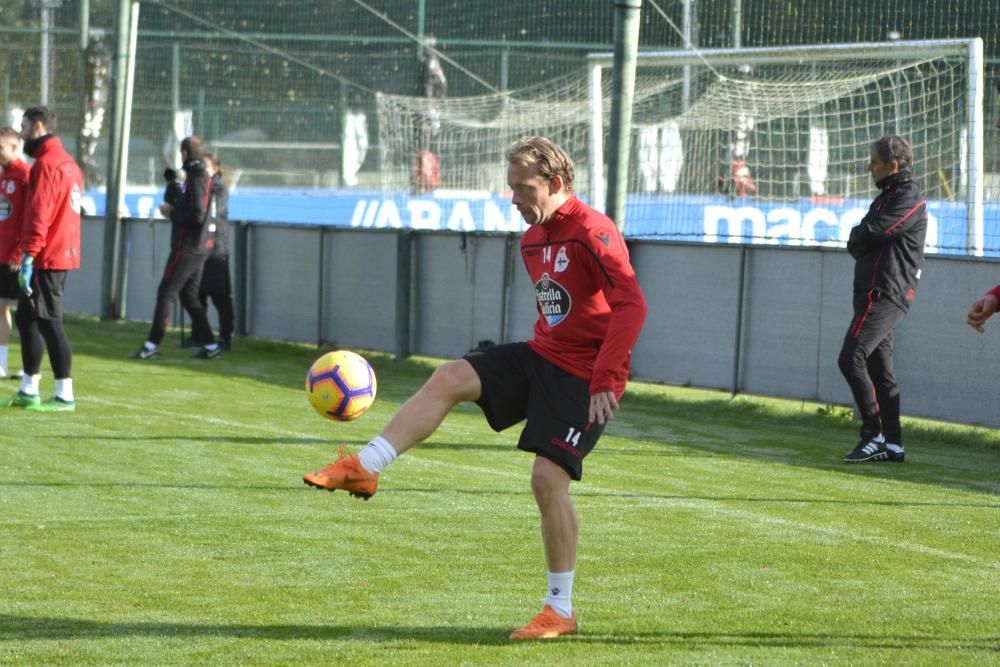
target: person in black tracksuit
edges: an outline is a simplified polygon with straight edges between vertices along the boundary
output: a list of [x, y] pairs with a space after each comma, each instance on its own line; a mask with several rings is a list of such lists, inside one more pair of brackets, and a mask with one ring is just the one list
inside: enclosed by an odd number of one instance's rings
[[209, 209], [209, 223], [214, 242], [213, 246], [206, 259], [199, 292], [199, 299], [206, 313], [210, 297], [218, 313], [219, 325], [219, 344], [224, 350], [230, 348], [232, 335], [234, 330], [234, 305], [228, 251], [229, 226], [228, 219], [228, 191], [224, 183], [217, 156], [210, 153], [204, 156], [205, 165], [211, 179], [211, 195]]
[[891, 134], [871, 143], [869, 170], [880, 192], [859, 224], [851, 230], [846, 250], [855, 258], [853, 302], [854, 314], [839, 356], [838, 364], [851, 389], [862, 419], [860, 443], [843, 458], [849, 462], [876, 461], [902, 462], [904, 458], [900, 420], [900, 394], [895, 377], [892, 357], [895, 329], [904, 318], [915, 296], [923, 265], [927, 218], [926, 205], [912, 171], [912, 151], [906, 140]]
[[211, 193], [210, 179], [202, 161], [204, 150], [200, 137], [192, 136], [181, 141], [181, 152], [186, 179], [183, 194], [172, 203], [166, 202], [160, 206], [161, 212], [171, 218], [171, 250], [158, 291], [153, 320], [148, 340], [132, 357], [145, 360], [156, 358], [178, 295], [191, 316], [193, 336], [204, 343], [197, 356], [210, 359], [219, 356], [221, 351], [215, 340], [203, 306], [197, 297], [205, 260], [214, 242], [207, 222]]

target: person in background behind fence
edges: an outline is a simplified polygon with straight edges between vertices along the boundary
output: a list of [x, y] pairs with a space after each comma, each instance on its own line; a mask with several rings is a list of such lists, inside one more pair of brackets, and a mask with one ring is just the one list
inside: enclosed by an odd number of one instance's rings
[[192, 319], [192, 335], [205, 343], [196, 357], [213, 360], [221, 355], [221, 349], [215, 342], [211, 327], [198, 296], [201, 278], [206, 258], [214, 243], [208, 220], [211, 195], [211, 183], [203, 162], [204, 149], [202, 140], [196, 136], [190, 136], [181, 141], [181, 155], [186, 176], [183, 192], [174, 204], [166, 200], [160, 207], [160, 212], [171, 219], [171, 250], [163, 276], [158, 288], [157, 300], [148, 340], [130, 358], [148, 360], [159, 358], [159, 349], [178, 295]]
[[15, 376], [8, 373], [8, 349], [12, 326], [10, 307], [18, 298], [19, 239], [27, 200], [30, 167], [21, 159], [22, 139], [18, 130], [11, 127], [2, 127], [0, 131], [0, 166], [2, 170], [0, 177], [0, 379]]
[[[63, 295], [68, 272], [79, 268], [81, 257], [81, 208], [83, 192], [83, 174], [75, 160], [65, 151], [59, 138], [53, 134], [57, 128], [56, 113], [46, 107], [38, 105], [23, 112], [21, 132], [25, 152], [35, 160], [30, 170], [28, 203], [19, 238], [20, 266], [18, 276], [20, 294], [15, 318], [20, 336], [24, 371], [19, 392], [10, 400], [9, 406], [44, 412], [70, 412], [76, 409], [71, 375], [72, 351], [63, 323]], [[40, 369], [43, 353], [47, 350], [55, 380], [54, 398], [43, 402], [39, 398]]]
[[401, 407], [379, 435], [353, 457], [342, 447], [338, 460], [317, 472], [306, 474], [303, 481], [322, 490], [342, 489], [366, 499], [376, 492], [379, 475], [396, 457], [430, 436], [458, 402], [477, 402], [491, 427], [498, 432], [526, 420], [517, 447], [534, 455], [530, 484], [541, 516], [542, 538], [548, 572], [548, 586], [543, 608], [527, 625], [511, 633], [511, 639], [544, 639], [577, 632], [577, 623], [571, 600], [579, 526], [569, 491], [571, 480], [581, 480], [583, 462], [619, 406], [627, 381], [632, 351], [648, 310], [623, 238], [613, 221], [581, 202], [573, 192], [574, 166], [567, 152], [544, 137], [524, 137], [507, 149], [508, 177], [513, 202], [529, 227], [521, 239], [521, 255], [534, 287], [538, 315], [531, 341], [487, 346], [438, 367], [424, 386]]
[[887, 135], [871, 143], [868, 170], [880, 192], [859, 224], [851, 230], [846, 250], [855, 258], [853, 289], [854, 315], [840, 352], [838, 364], [851, 389], [862, 418], [859, 444], [843, 458], [848, 462], [879, 461], [902, 462], [904, 457], [900, 419], [900, 394], [893, 368], [894, 332], [906, 315], [914, 299], [923, 264], [927, 219], [926, 205], [910, 167], [913, 159], [911, 146], [902, 137]]

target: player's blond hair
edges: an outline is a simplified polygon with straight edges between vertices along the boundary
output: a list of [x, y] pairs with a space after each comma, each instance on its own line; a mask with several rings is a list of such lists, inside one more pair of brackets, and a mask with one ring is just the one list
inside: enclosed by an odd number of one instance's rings
[[0, 127], [0, 139], [12, 138], [20, 142], [22, 138], [18, 130], [12, 127], [6, 126], [8, 127]]
[[575, 170], [573, 162], [568, 153], [562, 148], [546, 137], [538, 136], [525, 136], [516, 141], [506, 150], [506, 158], [509, 163], [528, 167], [536, 166], [541, 177], [550, 181], [557, 175], [562, 178], [565, 192], [572, 193]]

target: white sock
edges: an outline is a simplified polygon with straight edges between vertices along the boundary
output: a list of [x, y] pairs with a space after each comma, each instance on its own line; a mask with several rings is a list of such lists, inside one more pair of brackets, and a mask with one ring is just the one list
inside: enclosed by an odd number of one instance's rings
[[373, 438], [359, 453], [359, 460], [363, 468], [371, 473], [379, 473], [397, 457], [397, 453], [391, 444], [381, 436]]
[[73, 386], [71, 377], [64, 379], [55, 379], [55, 396], [63, 401], [74, 402]]
[[558, 573], [548, 572], [548, 586], [547, 593], [544, 604], [551, 606], [559, 615], [569, 619], [572, 615], [572, 604], [571, 600], [573, 580], [575, 571], [571, 571]]
[[876, 443], [881, 444], [885, 442], [884, 436], [880, 433], [876, 436], [871, 438], [870, 441]]
[[22, 394], [38, 396], [39, 392], [39, 387], [41, 376], [40, 374], [30, 375], [30, 377], [26, 372], [22, 377], [20, 391]]
[[158, 348], [158, 345], [150, 341], [146, 341], [144, 344], [144, 348], [148, 351], [150, 351], [154, 350]]
[[904, 451], [904, 449], [901, 445], [893, 443], [886, 443], [886, 448], [890, 451], [896, 453], [900, 453]]
[[0, 345], [0, 371], [3, 371], [3, 374], [6, 375], [8, 370], [8, 345]]
[[220, 346], [216, 343], [211, 343], [213, 344], [208, 344], [204, 346], [206, 350], [211, 351], [215, 351]]

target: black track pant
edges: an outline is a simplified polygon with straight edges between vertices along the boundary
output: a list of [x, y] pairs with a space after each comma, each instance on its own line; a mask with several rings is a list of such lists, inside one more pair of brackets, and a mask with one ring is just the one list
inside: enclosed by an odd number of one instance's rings
[[58, 380], [71, 378], [72, 355], [71, 346], [63, 325], [62, 312], [63, 290], [68, 272], [37, 269], [32, 279], [33, 294], [29, 298], [20, 293], [15, 320], [21, 340], [22, 367], [27, 375], [39, 374], [43, 355], [47, 348], [54, 378]]
[[882, 297], [877, 290], [866, 293], [854, 293], [854, 317], [844, 340], [838, 361], [839, 367], [850, 387], [862, 418], [861, 439], [866, 440], [882, 433], [888, 443], [902, 444], [900, 417], [900, 394], [893, 368], [893, 349], [895, 329], [905, 316], [906, 310]]
[[158, 289], [156, 305], [149, 337], [150, 342], [159, 345], [163, 338], [176, 300], [179, 295], [183, 305], [192, 318], [192, 336], [206, 344], [214, 342], [214, 337], [204, 309], [198, 295], [201, 278], [206, 256], [201, 254], [173, 251], [168, 259], [164, 274]]

